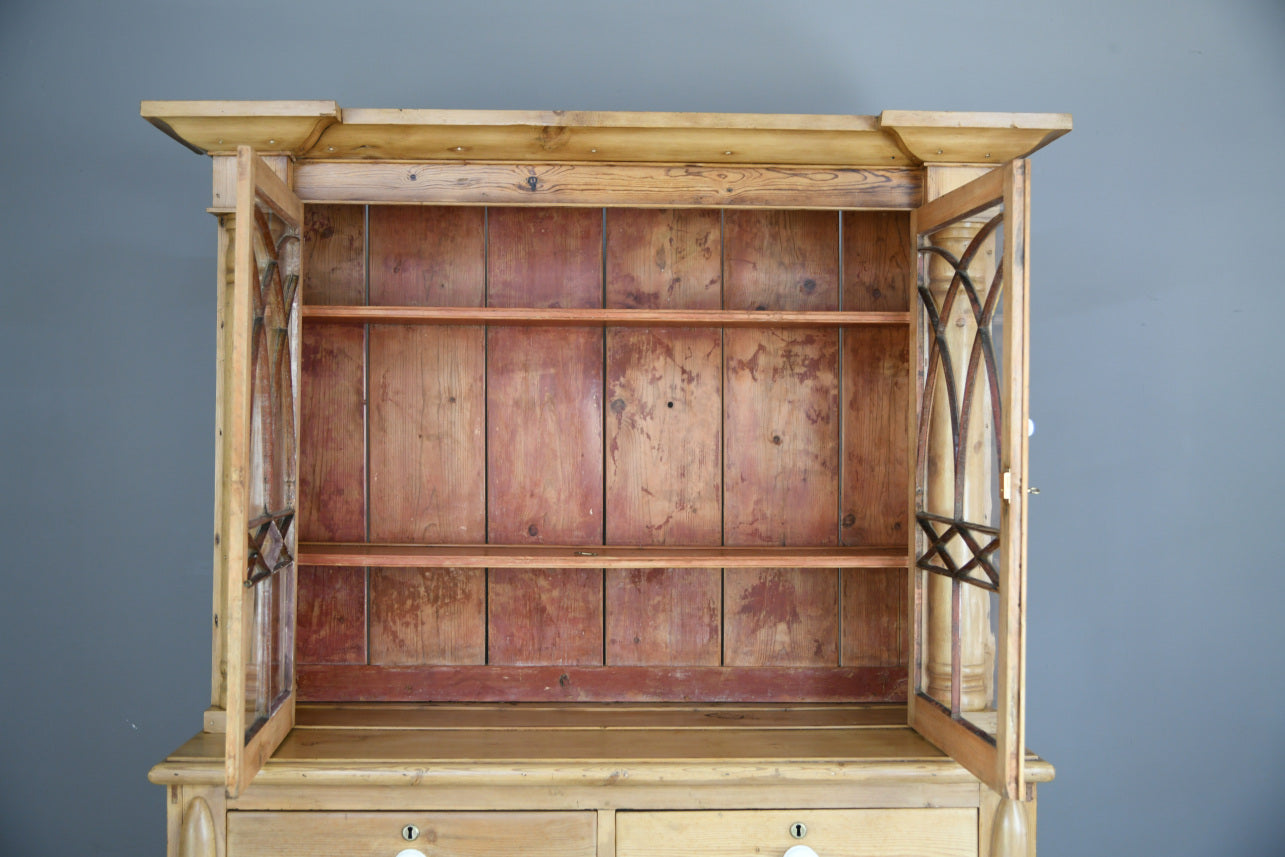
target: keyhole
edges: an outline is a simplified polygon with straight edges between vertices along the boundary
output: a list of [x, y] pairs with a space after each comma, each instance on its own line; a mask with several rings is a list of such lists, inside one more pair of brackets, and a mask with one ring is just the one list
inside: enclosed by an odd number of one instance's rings
[[420, 830], [413, 824], [408, 824], [401, 830], [404, 841], [413, 841], [418, 838]]
[[790, 833], [793, 838], [797, 839], [801, 839], [805, 837], [807, 832], [807, 826], [800, 822], [796, 822], [790, 826]]

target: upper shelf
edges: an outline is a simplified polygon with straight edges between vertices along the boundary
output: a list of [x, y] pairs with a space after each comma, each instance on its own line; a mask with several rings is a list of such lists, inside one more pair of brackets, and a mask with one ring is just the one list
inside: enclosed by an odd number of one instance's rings
[[839, 115], [367, 109], [341, 109], [334, 101], [143, 101], [141, 116], [201, 154], [233, 154], [238, 145], [248, 145], [265, 154], [288, 154], [305, 160], [478, 161], [797, 165], [882, 167], [956, 163], [997, 164], [1029, 154], [1071, 130], [1070, 114], [974, 113], [924, 111], [885, 111], [878, 116]]
[[751, 568], [774, 567], [846, 568], [883, 568], [904, 566], [907, 560], [906, 546], [860, 547], [656, 547], [516, 545], [417, 545], [409, 544], [300, 542], [297, 561], [304, 565], [339, 566], [514, 568]]
[[672, 327], [831, 327], [865, 325], [907, 324], [913, 319], [910, 312], [739, 310], [668, 310], [613, 308], [537, 308], [304, 305], [303, 318], [315, 322], [391, 324], [553, 326]]

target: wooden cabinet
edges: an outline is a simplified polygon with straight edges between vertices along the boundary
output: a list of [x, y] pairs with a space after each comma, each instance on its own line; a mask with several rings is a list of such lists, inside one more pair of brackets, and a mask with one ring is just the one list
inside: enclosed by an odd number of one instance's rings
[[341, 110], [331, 102], [144, 102], [144, 117], [213, 161], [213, 212], [218, 219], [218, 378], [212, 696], [203, 731], [151, 771], [168, 790], [170, 857], [339, 854], [680, 853], [963, 854], [1033, 849], [1035, 784], [1052, 778], [1051, 766], [1025, 751], [1023, 692], [1029, 154], [1070, 129], [1066, 115], [885, 113], [877, 117]]

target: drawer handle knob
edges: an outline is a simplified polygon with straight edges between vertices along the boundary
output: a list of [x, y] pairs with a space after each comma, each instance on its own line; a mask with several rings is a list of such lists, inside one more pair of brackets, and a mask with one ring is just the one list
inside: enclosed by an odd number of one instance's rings
[[811, 848], [805, 845], [794, 845], [785, 852], [784, 857], [817, 857], [817, 853]]
[[426, 857], [425, 853], [415, 848], [410, 848], [400, 851], [395, 857]]
[[403, 839], [409, 842], [417, 839], [420, 833], [419, 829], [413, 824], [409, 824], [403, 827], [401, 832]]

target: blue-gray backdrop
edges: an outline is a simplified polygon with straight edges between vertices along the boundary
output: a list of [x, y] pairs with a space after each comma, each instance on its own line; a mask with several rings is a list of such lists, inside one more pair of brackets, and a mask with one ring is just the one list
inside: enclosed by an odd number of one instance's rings
[[214, 324], [208, 164], [138, 119], [139, 99], [335, 98], [342, 106], [876, 113], [885, 108], [1073, 112], [1077, 130], [1037, 156], [1034, 170], [1032, 408], [1040, 429], [1031, 444], [1035, 484], [1030, 541], [1029, 734], [1032, 747], [1058, 765], [1058, 780], [1041, 790], [1041, 854], [1259, 855], [1285, 853], [1285, 645], [1280, 498], [1285, 377], [1277, 332], [1285, 313], [1280, 253], [1285, 185], [1285, 5], [1278, 0], [1087, 0], [1083, 2], [701, 2], [492, 2], [164, 0], [123, 3], [4, 0], [0, 5], [0, 367], [0, 855], [163, 853], [163, 791], [145, 782], [146, 769], [197, 729], [207, 698]]

